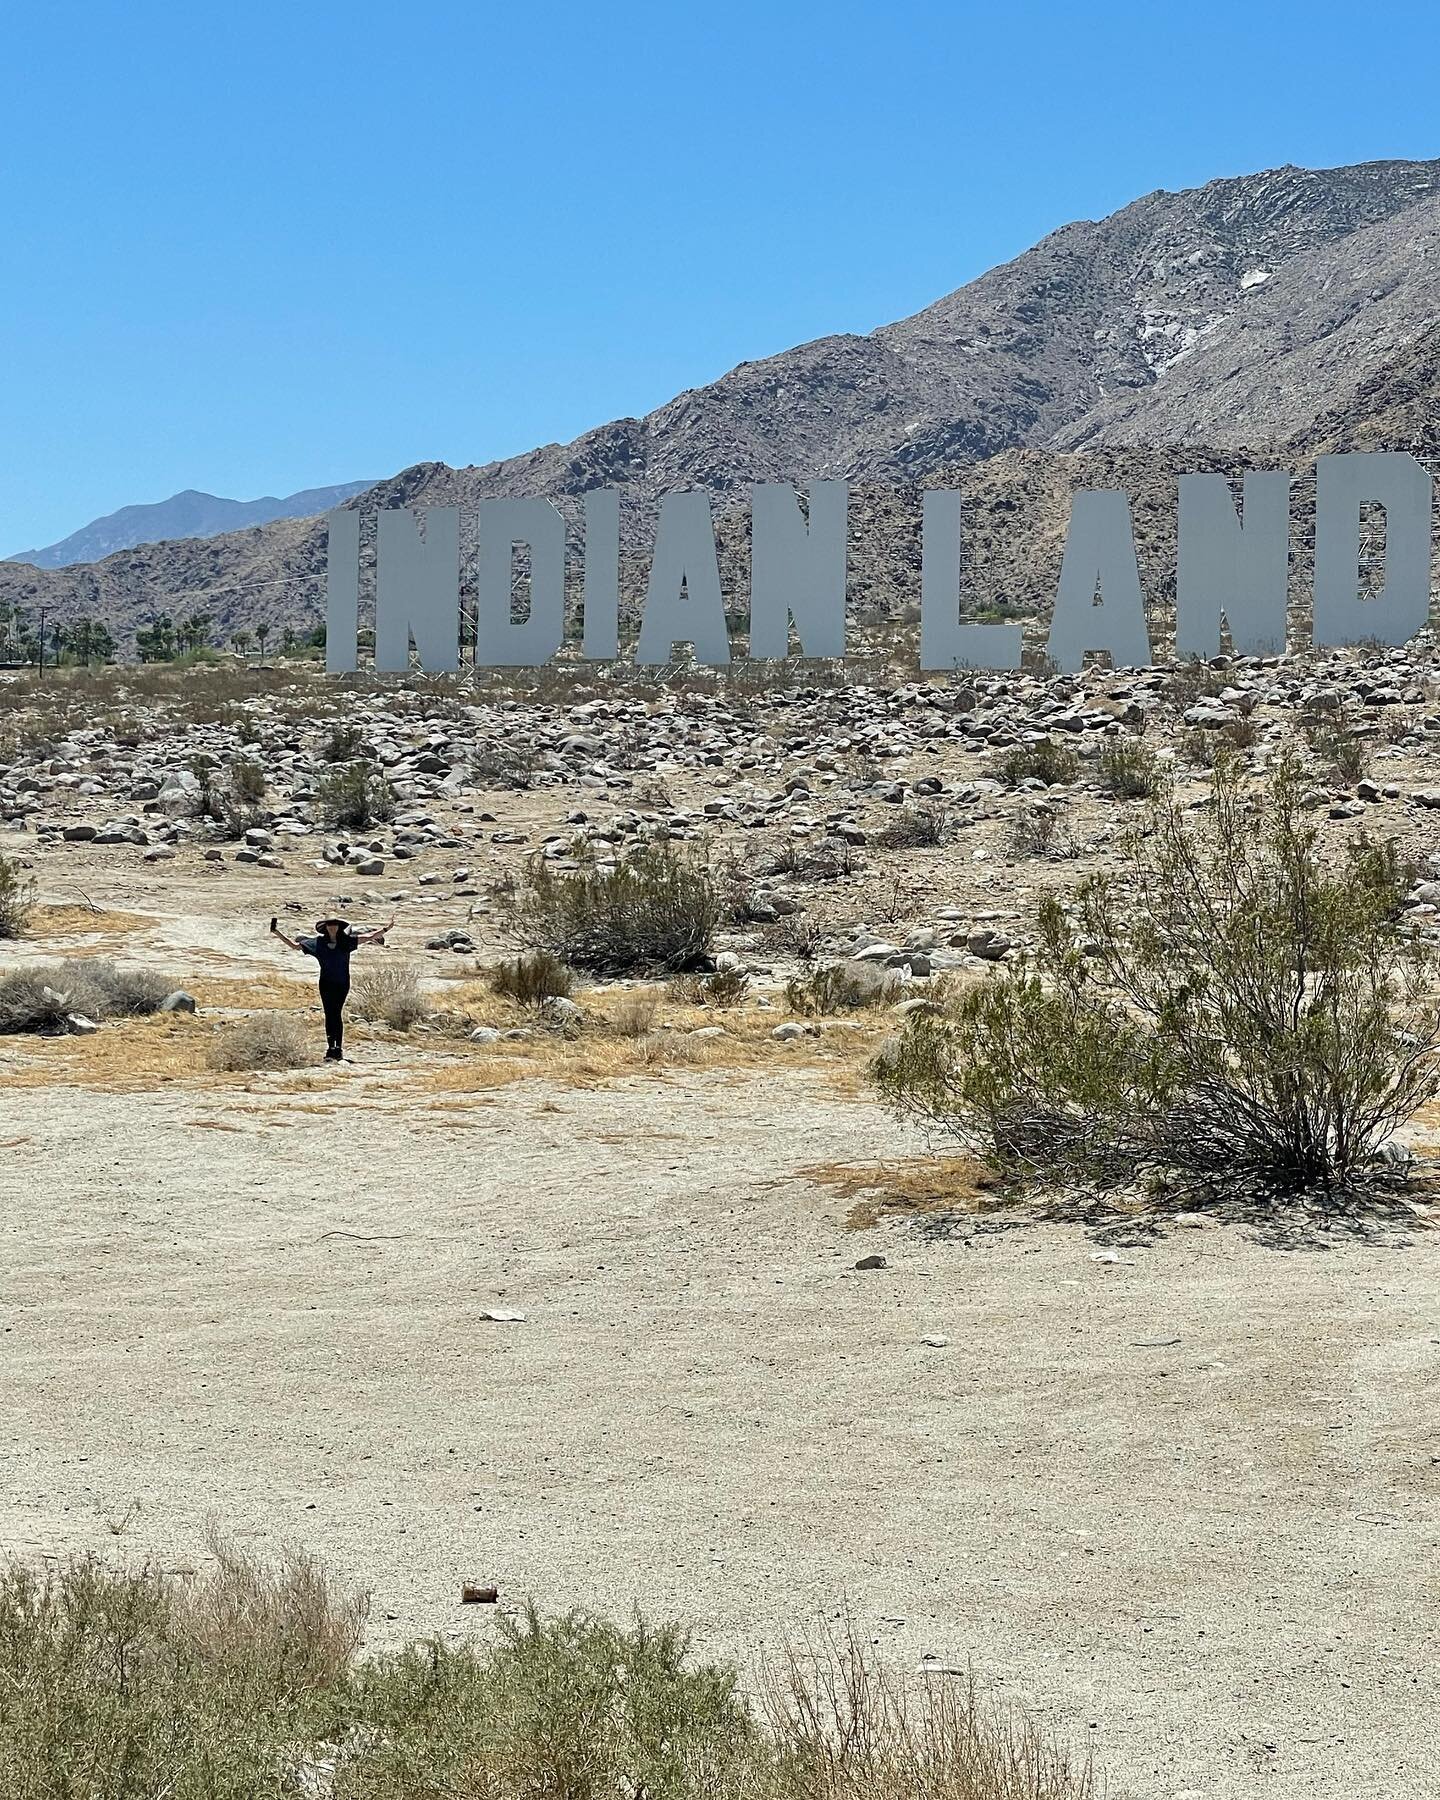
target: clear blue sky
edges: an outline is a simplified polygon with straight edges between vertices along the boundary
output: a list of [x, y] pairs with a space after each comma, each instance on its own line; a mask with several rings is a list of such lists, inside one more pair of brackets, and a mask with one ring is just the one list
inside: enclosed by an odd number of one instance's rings
[[482, 463], [650, 407], [735, 365], [832, 331], [863, 331], [917, 309], [1074, 217], [1099, 217], [1144, 192], [1290, 162], [1313, 166], [1440, 152], [1434, 5], [1395, 0], [1367, 17], [1352, 3], [923, 5], [728, 1], [716, 6], [422, 0], [420, 5], [48, 0], [6, 9], [0, 171], [6, 249], [0, 292], [4, 432], [0, 442], [0, 552], [50, 542], [101, 513], [191, 486], [242, 498], [395, 471], [419, 459]]

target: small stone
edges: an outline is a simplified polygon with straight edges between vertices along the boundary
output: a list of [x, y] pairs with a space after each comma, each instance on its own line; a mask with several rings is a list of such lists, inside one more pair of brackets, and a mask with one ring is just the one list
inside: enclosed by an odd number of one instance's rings
[[865, 1256], [857, 1260], [853, 1266], [857, 1271], [876, 1270], [883, 1269], [888, 1266], [886, 1257], [882, 1254], [877, 1253]]

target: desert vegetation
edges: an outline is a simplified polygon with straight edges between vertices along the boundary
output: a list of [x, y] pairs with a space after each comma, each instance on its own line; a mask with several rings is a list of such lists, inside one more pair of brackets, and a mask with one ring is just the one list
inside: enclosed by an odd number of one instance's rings
[[305, 1067], [313, 1062], [313, 1031], [308, 1034], [299, 1018], [289, 1012], [274, 1011], [253, 1014], [222, 1027], [208, 1046], [206, 1061], [212, 1070], [224, 1073], [259, 1072], [281, 1072]]
[[1049, 895], [1036, 910], [1036, 950], [1004, 973], [971, 989], [947, 1012], [917, 1016], [873, 1065], [880, 1091], [904, 1114], [960, 1136], [1007, 1169], [1118, 1185], [1146, 1170], [1173, 1179], [1243, 1184], [1284, 1192], [1344, 1189], [1386, 1167], [1378, 1159], [1397, 1128], [1440, 1090], [1440, 997], [1434, 948], [1402, 920], [1412, 874], [1391, 849], [1354, 839], [1338, 866], [1323, 861], [1299, 765], [1287, 759], [1261, 790], [1248, 789], [1233, 761], [1217, 769], [1209, 814], [1194, 818], [1172, 801], [1155, 807], [1148, 831], [1132, 838], [1124, 877], [1090, 876], [1067, 904]]
[[179, 985], [172, 977], [146, 967], [117, 965], [103, 959], [83, 958], [61, 962], [22, 965], [0, 974], [0, 1034], [42, 1033], [63, 1034], [77, 1029], [77, 1021], [94, 1023], [111, 1018], [139, 1017], [155, 1013]]
[[1090, 1772], [1026, 1722], [988, 1709], [965, 1678], [901, 1678], [883, 1668], [853, 1630], [816, 1637], [749, 1671], [695, 1654], [690, 1633], [677, 1623], [619, 1622], [580, 1611], [546, 1617], [531, 1603], [500, 1614], [493, 1638], [458, 1648], [438, 1640], [375, 1656], [361, 1653], [369, 1601], [294, 1551], [271, 1565], [217, 1542], [207, 1572], [188, 1578], [81, 1557], [39, 1570], [14, 1561], [0, 1573], [0, 1756], [14, 1800], [129, 1800], [164, 1795], [180, 1800], [252, 1800], [260, 1794], [328, 1794], [336, 1800], [610, 1800], [621, 1794], [668, 1800], [906, 1800], [1089, 1800]]
[[604, 862], [588, 847], [579, 848], [574, 867], [559, 869], [538, 858], [531, 861], [525, 886], [514, 901], [508, 923], [514, 938], [534, 949], [545, 949], [572, 967], [609, 976], [692, 969], [708, 959], [723, 911], [715, 880], [703, 857], [663, 841], [639, 845], [614, 863]]
[[26, 875], [17, 860], [0, 854], [0, 939], [14, 939], [23, 935], [32, 911], [34, 896], [34, 884]]

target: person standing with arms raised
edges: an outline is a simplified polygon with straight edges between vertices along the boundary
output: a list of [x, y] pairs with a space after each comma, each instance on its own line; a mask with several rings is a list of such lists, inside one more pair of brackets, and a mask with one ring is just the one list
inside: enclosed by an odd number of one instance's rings
[[343, 1010], [350, 986], [350, 957], [362, 945], [383, 943], [395, 920], [365, 933], [357, 932], [344, 918], [334, 917], [317, 920], [315, 936], [292, 939], [279, 929], [277, 918], [272, 917], [270, 928], [272, 934], [289, 947], [314, 957], [319, 965], [319, 992], [326, 1025], [327, 1045], [325, 1060], [343, 1061]]

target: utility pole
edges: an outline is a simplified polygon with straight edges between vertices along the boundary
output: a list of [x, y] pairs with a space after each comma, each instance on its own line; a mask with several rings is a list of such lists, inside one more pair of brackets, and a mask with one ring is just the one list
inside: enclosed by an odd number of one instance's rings
[[43, 680], [44, 667], [45, 633], [46, 611], [42, 606], [39, 613], [39, 629], [38, 633], [39, 647], [39, 678]]

